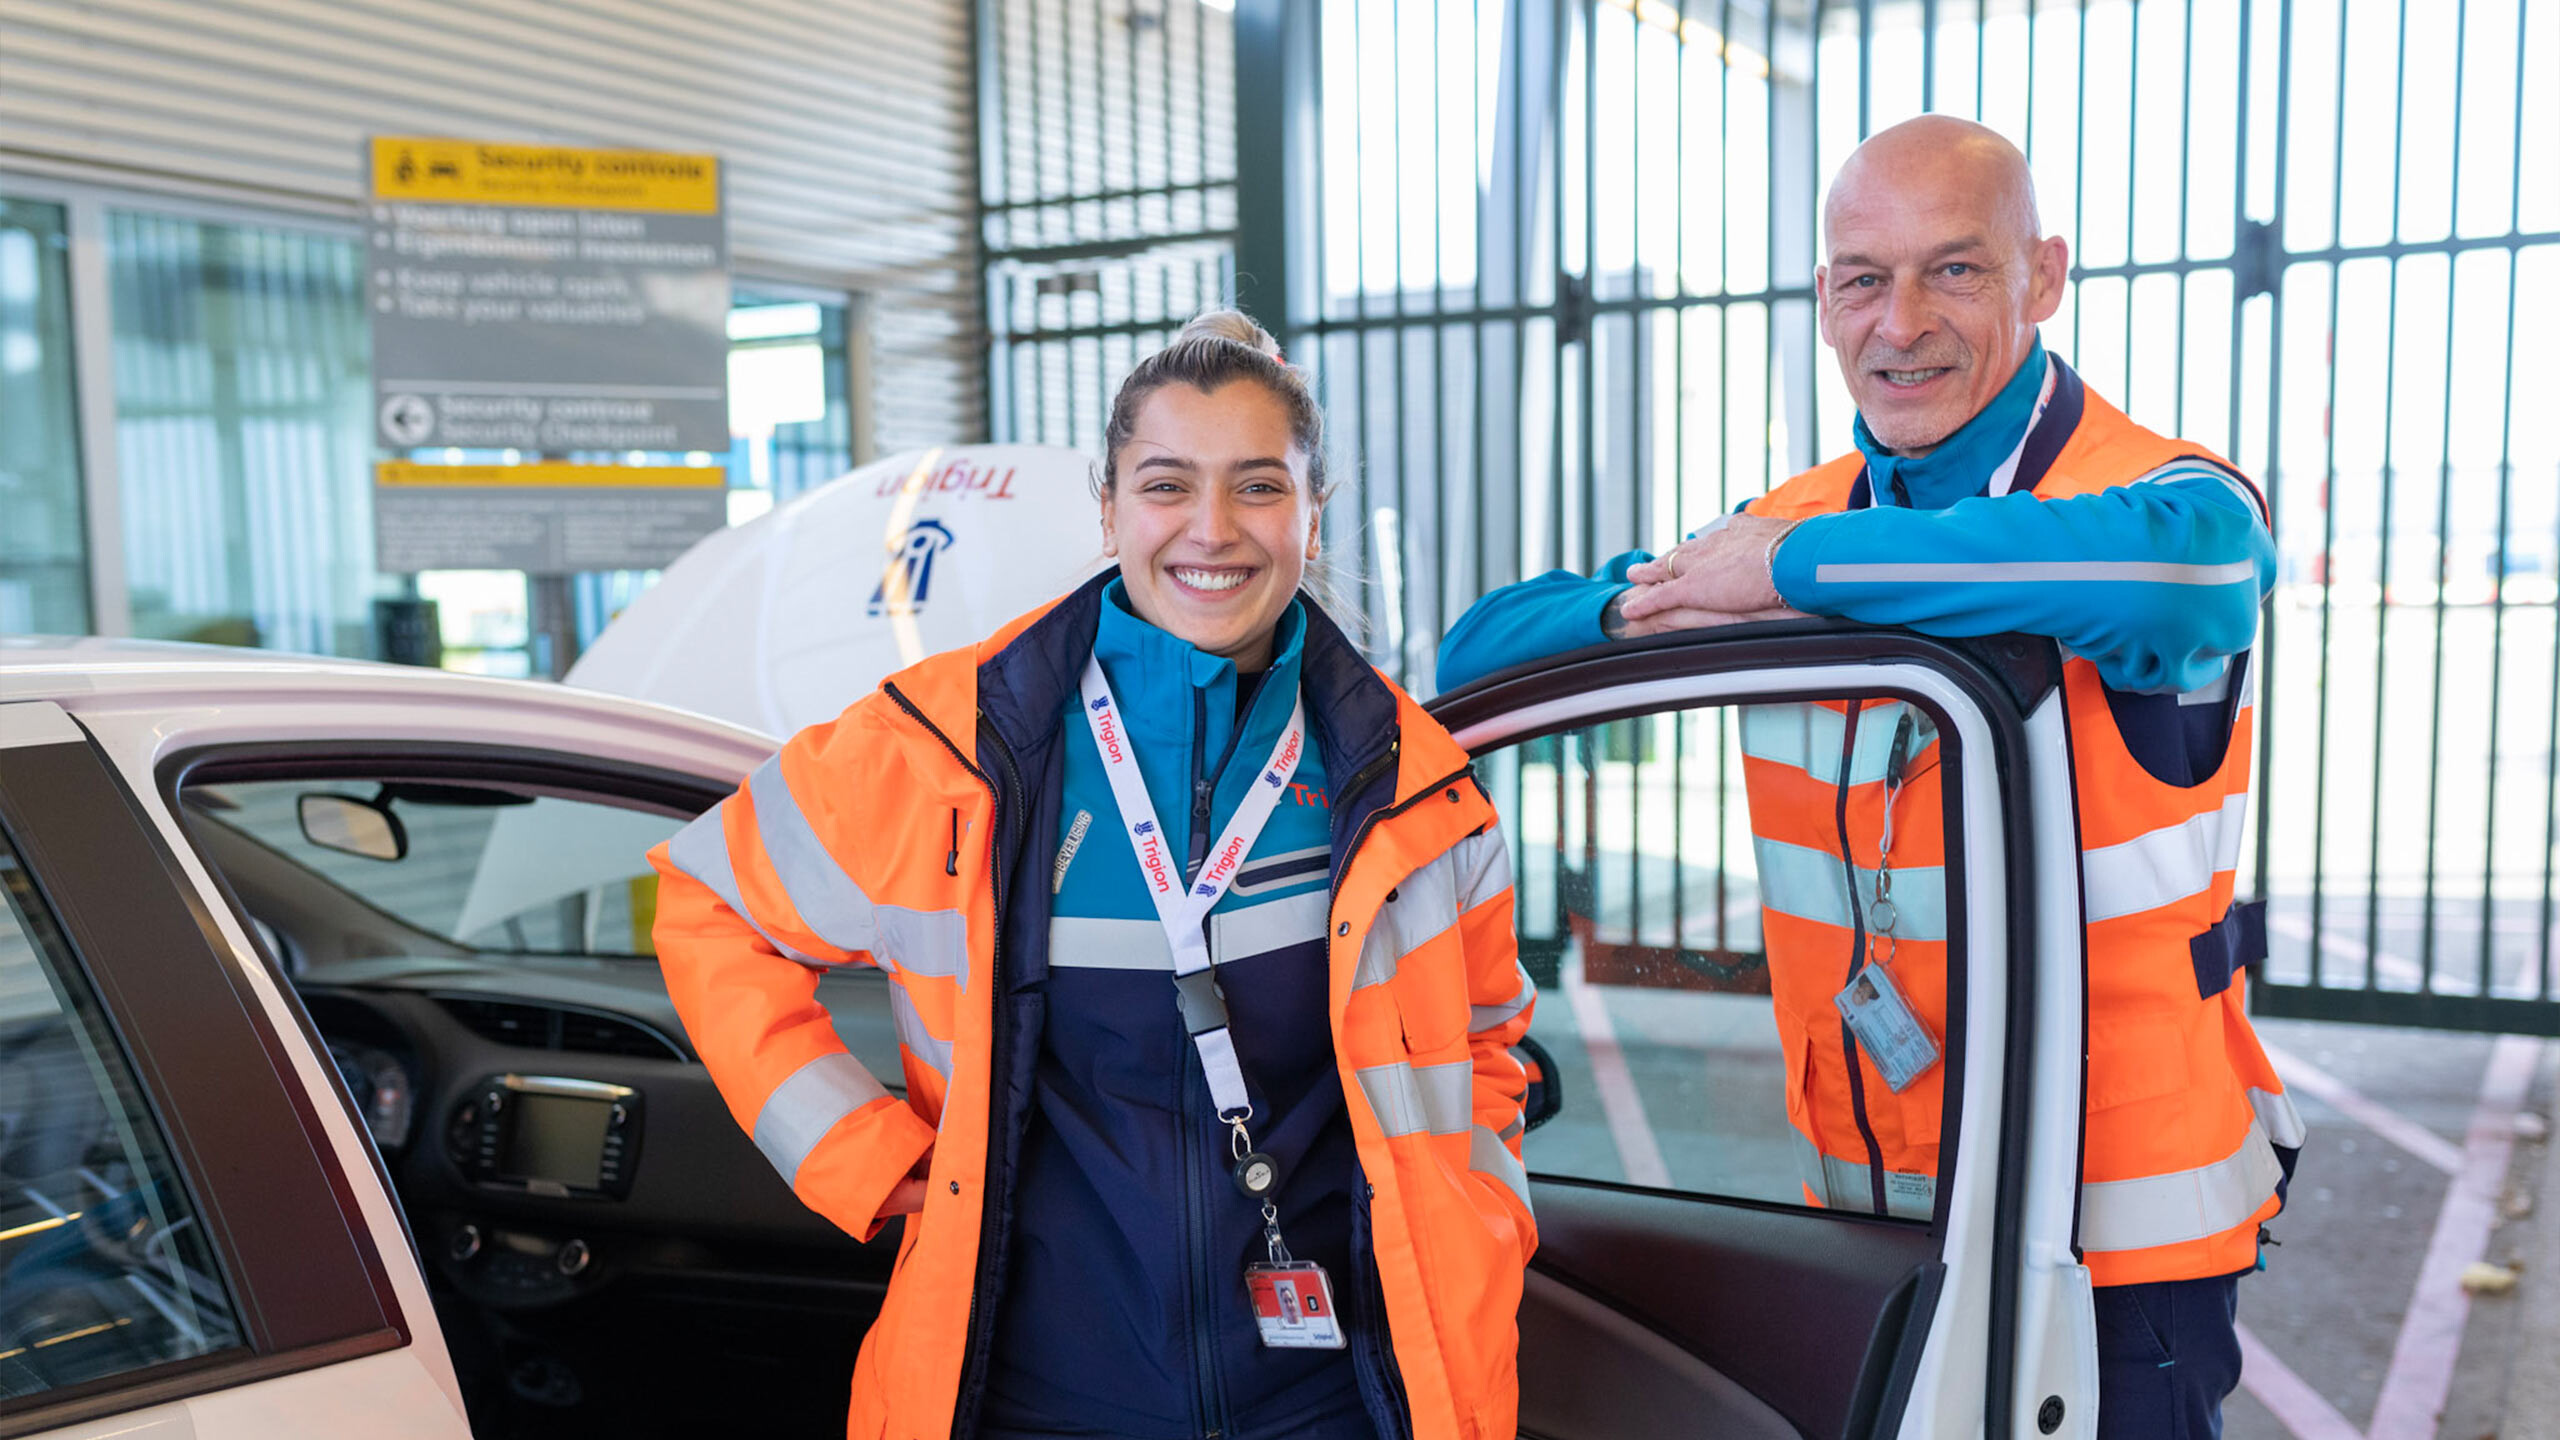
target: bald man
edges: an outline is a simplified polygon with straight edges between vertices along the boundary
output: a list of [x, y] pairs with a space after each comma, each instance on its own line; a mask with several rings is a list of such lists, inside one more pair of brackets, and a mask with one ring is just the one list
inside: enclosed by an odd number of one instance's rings
[[[1629, 551], [1590, 577], [1558, 571], [1486, 595], [1453, 626], [1439, 653], [1443, 690], [1539, 656], [1625, 636], [1812, 614], [1958, 636], [2024, 631], [2061, 642], [2084, 862], [2089, 1050], [2079, 1238], [2097, 1293], [2102, 1440], [2219, 1435], [2221, 1401], [2237, 1383], [2236, 1276], [2257, 1266], [2263, 1223], [2279, 1212], [2303, 1129], [2249, 1026], [2237, 971], [2264, 950], [2261, 918], [2232, 893], [2249, 780], [2249, 655], [2274, 565], [2262, 498], [2244, 476], [2202, 448], [2143, 430], [2085, 386], [2037, 337], [2065, 293], [2068, 246], [2042, 232], [2025, 158], [1996, 131], [1932, 115], [1879, 132], [1850, 156], [1829, 191], [1816, 289], [1821, 330], [1857, 406], [1854, 449], [1750, 502], [1658, 557]], [[1935, 841], [1934, 726], [1902, 704], [1874, 699], [1744, 708], [1741, 725], [1775, 1013], [1787, 1055], [1809, 1203], [1919, 1218], [1934, 1211], [1941, 1076], [1877, 1066], [1876, 996], [1945, 1035], [1945, 948], [1844, 882], [1842, 858], [1865, 873], [1940, 863], [1912, 852]], [[1790, 867], [1766, 858], [1800, 849], [1827, 863]]]

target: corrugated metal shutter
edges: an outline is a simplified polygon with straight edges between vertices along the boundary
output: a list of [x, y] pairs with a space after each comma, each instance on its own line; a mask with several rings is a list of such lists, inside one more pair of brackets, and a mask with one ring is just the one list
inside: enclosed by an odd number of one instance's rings
[[972, 53], [966, 0], [757, 0], [553, 0], [541, 5], [440, 0], [0, 0], [0, 162], [149, 189], [156, 185], [356, 211], [361, 141], [375, 132], [713, 152], [724, 157], [734, 269], [743, 274], [873, 294], [875, 399], [881, 450], [977, 438], [982, 428], [974, 318]]

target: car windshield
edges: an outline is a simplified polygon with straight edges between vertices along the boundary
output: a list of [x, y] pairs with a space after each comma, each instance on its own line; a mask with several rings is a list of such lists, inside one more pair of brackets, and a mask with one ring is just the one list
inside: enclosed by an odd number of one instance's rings
[[[434, 937], [481, 952], [649, 957], [656, 882], [645, 853], [681, 828], [682, 819], [585, 801], [478, 787], [393, 782], [292, 780], [191, 785], [183, 798], [198, 815], [258, 842], [376, 909]], [[325, 814], [361, 809], [387, 813], [396, 824], [397, 842], [360, 854], [336, 828], [305, 823], [315, 806]]]

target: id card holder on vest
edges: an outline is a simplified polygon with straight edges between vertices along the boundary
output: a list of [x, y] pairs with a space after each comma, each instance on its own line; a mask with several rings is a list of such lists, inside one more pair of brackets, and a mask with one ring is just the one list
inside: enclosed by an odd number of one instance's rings
[[1342, 1349], [1346, 1344], [1327, 1276], [1320, 1265], [1306, 1260], [1283, 1263], [1257, 1263], [1246, 1266], [1245, 1277], [1262, 1345], [1268, 1348]]
[[1939, 1042], [1912, 1010], [1885, 966], [1870, 962], [1835, 997], [1835, 1006], [1892, 1091], [1899, 1093], [1940, 1060]]

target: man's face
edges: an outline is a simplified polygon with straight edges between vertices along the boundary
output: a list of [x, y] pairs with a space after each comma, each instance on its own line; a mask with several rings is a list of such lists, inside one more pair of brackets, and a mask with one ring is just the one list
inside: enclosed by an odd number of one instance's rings
[[1816, 273], [1824, 340], [1837, 351], [1848, 389], [1875, 440], [1899, 454], [1926, 454], [1988, 405], [2015, 373], [2034, 343], [2035, 327], [2057, 309], [2067, 268], [2067, 248], [2060, 238], [2034, 239], [2031, 219], [2010, 202], [2010, 192], [1953, 152], [1855, 167], [1837, 182], [1827, 214], [1828, 260]]

